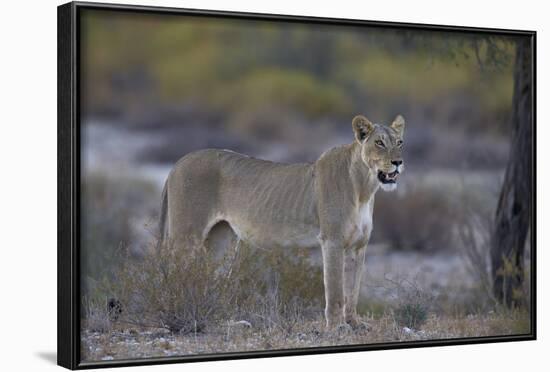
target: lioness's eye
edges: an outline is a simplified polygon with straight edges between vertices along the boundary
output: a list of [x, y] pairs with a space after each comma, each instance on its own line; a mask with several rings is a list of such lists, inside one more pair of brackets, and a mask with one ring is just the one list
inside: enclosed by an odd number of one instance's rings
[[402, 140], [398, 140], [397, 142], [397, 146], [400, 147], [403, 145], [403, 141]]
[[375, 143], [378, 147], [385, 148], [385, 147], [384, 143], [380, 140], [376, 140]]

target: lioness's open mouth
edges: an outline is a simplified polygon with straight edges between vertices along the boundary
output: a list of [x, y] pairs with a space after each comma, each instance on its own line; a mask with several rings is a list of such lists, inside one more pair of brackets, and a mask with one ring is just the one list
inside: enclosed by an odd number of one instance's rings
[[396, 183], [397, 178], [399, 173], [396, 169], [394, 172], [388, 173], [381, 171], [378, 172], [378, 178], [381, 183], [385, 184], [389, 184]]

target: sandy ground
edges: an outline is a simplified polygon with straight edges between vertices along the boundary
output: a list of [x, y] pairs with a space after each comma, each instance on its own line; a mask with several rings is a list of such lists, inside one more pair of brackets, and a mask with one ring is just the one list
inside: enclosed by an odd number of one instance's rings
[[368, 319], [369, 330], [362, 329], [355, 331], [344, 329], [331, 332], [324, 331], [322, 318], [297, 325], [289, 332], [274, 328], [270, 329], [255, 329], [248, 327], [226, 325], [202, 333], [183, 335], [174, 334], [161, 330], [142, 330], [131, 328], [120, 328], [107, 333], [89, 332], [85, 331], [82, 335], [82, 356], [84, 361], [90, 361], [171, 356], [264, 350], [272, 350], [343, 345], [351, 345], [409, 341], [504, 335], [528, 333], [529, 329], [528, 316], [522, 313], [492, 314], [481, 316], [469, 316], [462, 318], [451, 318], [431, 316], [420, 331], [397, 326], [391, 317], [387, 316], [376, 319]]

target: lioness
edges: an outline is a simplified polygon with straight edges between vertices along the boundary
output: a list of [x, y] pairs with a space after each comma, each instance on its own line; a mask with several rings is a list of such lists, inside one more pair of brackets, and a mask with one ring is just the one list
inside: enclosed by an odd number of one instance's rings
[[355, 139], [352, 143], [327, 150], [314, 164], [283, 164], [253, 158], [227, 150], [208, 149], [190, 153], [179, 160], [170, 172], [163, 191], [160, 226], [162, 236], [180, 247], [206, 246], [213, 231], [221, 224], [230, 227], [238, 240], [259, 247], [322, 247], [324, 282], [326, 305], [325, 309], [326, 325], [329, 329], [348, 324], [354, 328], [363, 325], [356, 312], [365, 253], [373, 225], [372, 219], [375, 193], [380, 187], [387, 192], [395, 189], [398, 176], [403, 170], [402, 150], [405, 121], [401, 115], [397, 116], [390, 126], [372, 123], [365, 117], [360, 115], [351, 120]]

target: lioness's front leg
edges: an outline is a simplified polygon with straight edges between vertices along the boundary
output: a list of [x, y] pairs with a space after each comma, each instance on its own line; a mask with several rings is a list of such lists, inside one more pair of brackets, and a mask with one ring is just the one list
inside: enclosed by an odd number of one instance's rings
[[339, 325], [344, 323], [343, 310], [344, 301], [343, 284], [343, 268], [344, 264], [343, 259], [343, 246], [329, 240], [322, 242], [323, 265], [325, 296], [326, 304], [325, 311], [326, 325], [329, 330]]
[[364, 263], [364, 259], [366, 250], [366, 246], [362, 246], [359, 248], [350, 248], [345, 251], [344, 256], [344, 296], [345, 300], [344, 307], [344, 313], [345, 321], [354, 328], [360, 326], [361, 322], [357, 315], [357, 306], [360, 290], [361, 281]]

